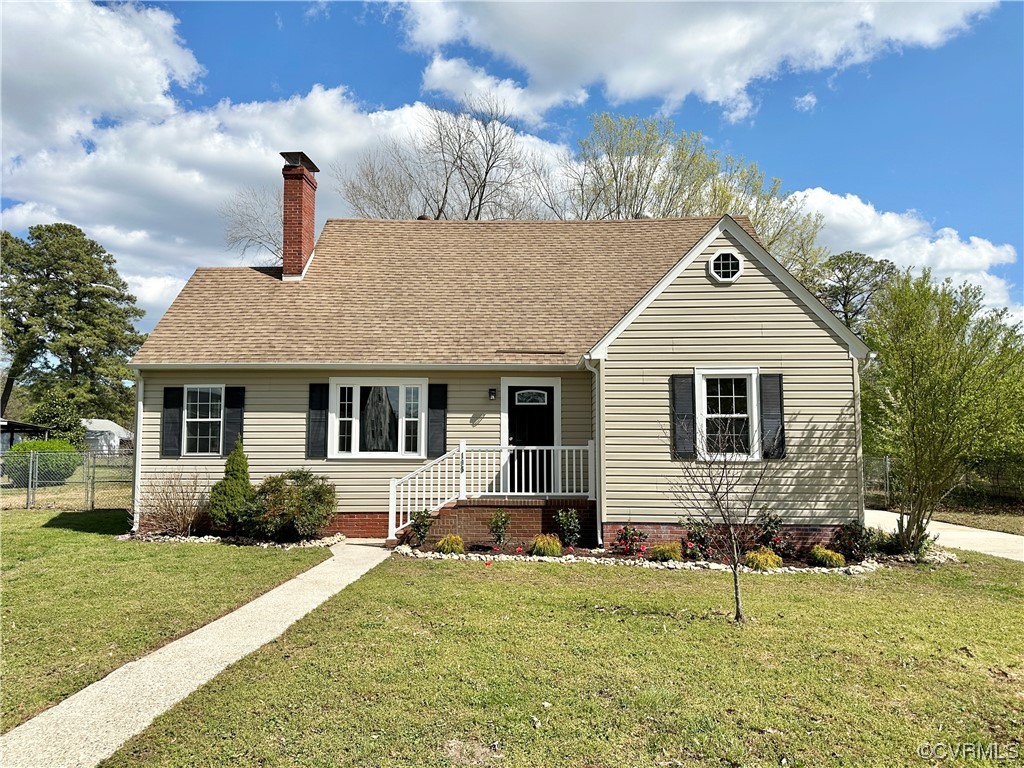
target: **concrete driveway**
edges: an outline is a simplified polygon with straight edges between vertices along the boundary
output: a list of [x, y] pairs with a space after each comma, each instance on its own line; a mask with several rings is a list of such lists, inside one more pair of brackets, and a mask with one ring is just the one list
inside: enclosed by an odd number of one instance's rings
[[[945, 547], [975, 551], [1018, 561], [1024, 562], [1024, 536], [986, 530], [935, 521], [928, 526], [928, 531], [938, 535], [938, 543]], [[867, 509], [865, 513], [865, 526], [878, 527], [888, 531], [896, 530], [899, 515], [885, 511]]]

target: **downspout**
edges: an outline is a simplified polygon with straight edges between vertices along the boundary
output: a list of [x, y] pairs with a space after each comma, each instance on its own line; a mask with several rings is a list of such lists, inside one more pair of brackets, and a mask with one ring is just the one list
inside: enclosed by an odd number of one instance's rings
[[141, 505], [140, 493], [142, 452], [143, 402], [144, 390], [144, 382], [141, 369], [137, 372], [136, 389], [136, 416], [134, 440], [135, 445], [134, 466], [133, 501], [133, 520], [132, 531], [137, 532], [139, 528]]
[[595, 427], [594, 444], [597, 455], [594, 464], [596, 468], [595, 477], [590, 480], [595, 484], [596, 530], [598, 548], [603, 548], [603, 510], [601, 501], [603, 486], [602, 463], [599, 456], [603, 455], [601, 434], [603, 427], [601, 416], [602, 412], [601, 403], [603, 399], [603, 389], [601, 385], [600, 371], [592, 365], [592, 353], [588, 352], [583, 354], [584, 367], [593, 374], [596, 384], [597, 402], [591, 404], [595, 412], [593, 422]]

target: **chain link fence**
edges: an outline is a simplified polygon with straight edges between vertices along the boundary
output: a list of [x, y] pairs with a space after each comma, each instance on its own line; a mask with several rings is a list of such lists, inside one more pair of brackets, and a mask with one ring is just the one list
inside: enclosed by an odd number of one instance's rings
[[[979, 462], [968, 470], [957, 487], [958, 491], [967, 491], [980, 497], [995, 500], [1024, 501], [1024, 462], [1008, 460], [997, 461], [992, 460]], [[892, 457], [866, 457], [864, 463], [865, 502], [868, 508], [888, 509], [892, 498]]]
[[32, 451], [28, 452], [6, 452], [0, 456], [0, 508], [76, 510], [109, 509], [130, 509], [132, 504], [134, 473], [134, 451], [112, 453], [92, 452], [71, 452], [65, 453]]

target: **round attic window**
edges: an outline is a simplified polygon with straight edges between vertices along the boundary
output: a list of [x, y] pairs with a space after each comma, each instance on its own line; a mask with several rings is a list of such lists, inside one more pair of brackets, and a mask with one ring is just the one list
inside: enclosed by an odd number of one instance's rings
[[708, 270], [712, 277], [718, 281], [729, 283], [734, 282], [741, 276], [743, 269], [743, 263], [741, 257], [736, 253], [729, 251], [716, 254], [708, 263]]

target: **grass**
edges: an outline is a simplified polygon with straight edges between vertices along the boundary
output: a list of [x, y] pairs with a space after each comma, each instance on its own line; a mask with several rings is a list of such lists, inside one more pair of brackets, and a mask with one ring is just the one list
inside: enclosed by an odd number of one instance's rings
[[713, 572], [671, 572], [578, 565], [389, 560], [292, 627], [282, 638], [236, 664], [164, 715], [110, 759], [108, 767], [143, 766], [587, 766], [780, 766], [910, 765], [921, 742], [1000, 742], [1024, 739], [1024, 634], [1024, 565], [966, 553], [962, 565], [885, 570], [861, 577], [806, 575], [745, 577], [746, 607], [753, 620], [741, 627], [730, 622], [730, 575]]
[[1020, 535], [1024, 535], [1024, 500], [994, 499], [966, 495], [961, 498], [954, 497], [946, 502], [933, 516], [933, 520]]
[[327, 557], [322, 549], [274, 550], [195, 544], [164, 545], [114, 541], [113, 535], [127, 531], [127, 514], [122, 510], [54, 513], [36, 510], [5, 510], [0, 515], [2, 587], [0, 675], [3, 681], [0, 730], [5, 731], [133, 659], [171, 639], [204, 624]]

